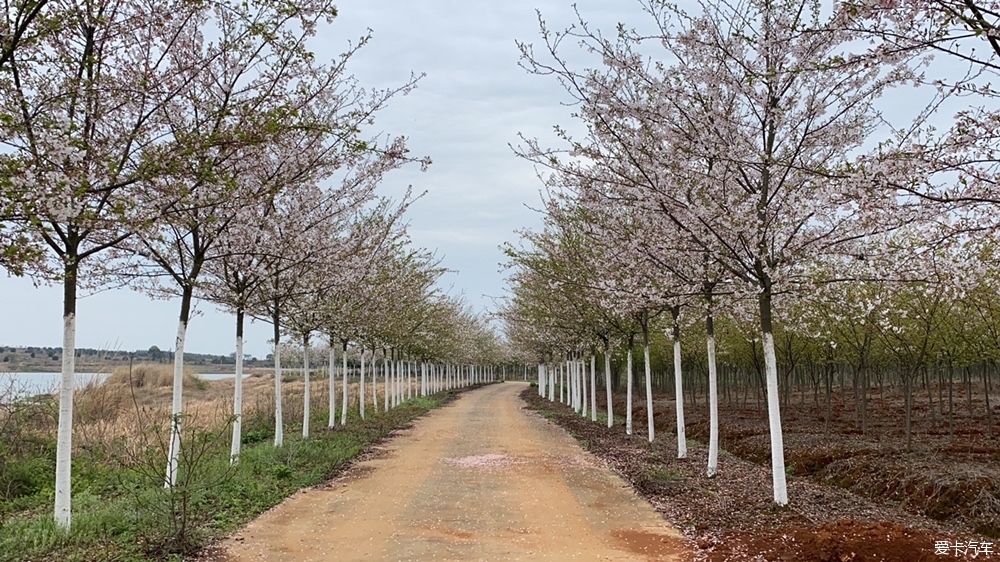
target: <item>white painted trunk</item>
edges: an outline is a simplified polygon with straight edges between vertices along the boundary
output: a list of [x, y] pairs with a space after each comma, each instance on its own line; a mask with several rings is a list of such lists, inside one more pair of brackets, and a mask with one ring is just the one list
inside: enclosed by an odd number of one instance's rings
[[614, 421], [613, 408], [612, 383], [611, 372], [610, 353], [607, 349], [604, 354], [605, 379], [606, 395], [607, 417], [607, 427], [612, 429]]
[[377, 373], [375, 365], [375, 355], [373, 351], [372, 356], [371, 364], [372, 370], [371, 377], [372, 405], [374, 413], [378, 413], [377, 377]]
[[360, 363], [359, 386], [359, 415], [363, 421], [365, 418], [365, 353], [362, 349], [360, 353]]
[[274, 381], [275, 403], [275, 425], [274, 444], [277, 448], [283, 446], [283, 420], [282, 397], [282, 373], [280, 347], [280, 342], [275, 342], [273, 354], [274, 358]]
[[349, 399], [348, 392], [348, 361], [346, 345], [342, 357], [342, 392], [341, 415], [341, 424], [342, 426], [346, 425], [348, 410]]
[[631, 347], [627, 353], [627, 383], [626, 418], [626, 435], [632, 435], [632, 412], [633, 400], [632, 396], [633, 378], [632, 351]]
[[716, 344], [714, 336], [707, 337], [707, 351], [709, 386], [710, 430], [708, 461], [707, 474], [709, 478], [717, 475], [718, 455], [718, 443], [719, 439], [718, 432], [719, 427], [718, 410], [717, 376], [716, 357]]
[[555, 400], [555, 387], [557, 375], [556, 373], [549, 369], [549, 366], [546, 366], [546, 377], [548, 381], [548, 399], [550, 402]]
[[575, 412], [579, 412], [577, 399], [578, 389], [578, 367], [577, 362], [574, 360], [567, 364], [567, 371], [570, 378], [568, 389], [570, 391], [570, 395], [568, 398], [568, 402]]
[[655, 432], [653, 414], [653, 402], [651, 378], [650, 349], [648, 344], [644, 344], [644, 359], [645, 387], [647, 418], [647, 427], [648, 441], [653, 443], [655, 436]]
[[242, 404], [243, 396], [242, 380], [243, 376], [243, 350], [244, 344], [242, 336], [236, 338], [236, 355], [235, 359], [236, 363], [235, 370], [233, 402], [233, 420], [232, 435], [230, 457], [231, 464], [236, 464], [239, 459], [241, 443]]
[[588, 414], [588, 383], [586, 375], [585, 366], [584, 362], [580, 362], [581, 398], [582, 408], [582, 417], [586, 418]]
[[565, 405], [570, 406], [572, 401], [571, 394], [572, 375], [571, 374], [570, 362], [566, 360], [563, 364], [564, 385], [565, 389], [564, 399], [563, 401]]
[[582, 394], [582, 388], [581, 365], [578, 360], [573, 360], [574, 390], [573, 396], [574, 404], [574, 410], [578, 413], [580, 413], [582, 409], [582, 402], [581, 398]]
[[763, 337], [769, 423], [771, 446], [772, 474], [774, 499], [776, 504], [783, 506], [788, 504], [783, 445], [783, 437], [780, 417], [778, 384], [776, 359], [773, 334], [765, 333]]
[[392, 374], [392, 362], [385, 358], [383, 358], [382, 366], [384, 386], [383, 390], [384, 396], [384, 411], [388, 411], [390, 404], [390, 394], [395, 392], [394, 386], [391, 382]]
[[590, 421], [597, 421], [597, 374], [595, 370], [597, 358], [592, 355], [590, 357]]
[[673, 355], [675, 387], [676, 398], [675, 402], [677, 433], [677, 454], [680, 459], [686, 458], [687, 454], [685, 429], [684, 408], [683, 381], [682, 372], [681, 345], [679, 339], [675, 338], [673, 342]]
[[184, 348], [187, 323], [179, 320], [176, 338], [175, 347], [171, 416], [171, 433], [168, 451], [168, 458], [165, 482], [165, 487], [173, 487], [176, 483], [179, 458], [180, 454], [183, 407], [182, 401], [183, 391]]
[[566, 363], [567, 379], [568, 377], [567, 388], [568, 393], [567, 398], [567, 404], [576, 411], [576, 391], [575, 387], [576, 383], [576, 374], [575, 361], [569, 361]]
[[336, 420], [336, 363], [334, 342], [331, 340], [329, 351], [328, 380], [329, 395], [328, 414], [328, 428], [334, 428]]
[[57, 438], [54, 515], [56, 526], [68, 530], [71, 525], [71, 467], [73, 416], [73, 400], [75, 377], [75, 314], [68, 314], [63, 317], [63, 347], [62, 351], [59, 399], [59, 412]]
[[303, 371], [304, 383], [303, 406], [303, 414], [302, 435], [303, 439], [308, 439], [310, 432], [311, 404], [309, 354], [309, 345], [307, 336], [303, 341]]

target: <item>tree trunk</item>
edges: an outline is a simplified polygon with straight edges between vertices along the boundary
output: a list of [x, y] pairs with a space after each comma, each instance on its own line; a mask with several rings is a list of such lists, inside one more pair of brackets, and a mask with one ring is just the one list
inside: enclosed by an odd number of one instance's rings
[[912, 388], [911, 373], [906, 373], [904, 381], [905, 419], [906, 450], [909, 452], [912, 447], [911, 420], [912, 406]]
[[596, 401], [596, 376], [595, 367], [596, 357], [592, 354], [590, 358], [590, 400], [591, 422], [597, 422]]
[[390, 404], [390, 392], [392, 392], [394, 400], [394, 384], [391, 382], [393, 366], [393, 361], [383, 353], [383, 358], [382, 365], [384, 386], [383, 390], [384, 396], [383, 395], [384, 402], [383, 411], [388, 411]]
[[710, 431], [707, 476], [711, 478], [717, 474], [719, 439], [718, 401], [717, 384], [716, 347], [714, 332], [714, 318], [710, 310], [706, 317], [707, 347], [707, 352], [709, 388]]
[[331, 336], [329, 342], [328, 386], [329, 391], [328, 402], [328, 428], [334, 428], [336, 420], [336, 368], [335, 345], [335, 339]]
[[56, 525], [67, 531], [71, 525], [71, 472], [73, 413], [73, 398], [75, 386], [75, 350], [76, 310], [78, 275], [78, 265], [74, 259], [65, 265], [63, 284], [64, 293], [63, 328], [63, 344], [61, 362], [55, 479], [54, 517]]
[[954, 410], [953, 387], [954, 370], [952, 362], [949, 358], [948, 377], [948, 401], [949, 435], [953, 435], [954, 431]]
[[375, 365], [375, 350], [373, 347], [371, 354], [371, 376], [372, 406], [374, 413], [378, 413], [377, 379], [377, 371]]
[[671, 335], [672, 339], [675, 392], [676, 397], [675, 404], [676, 420], [677, 442], [677, 458], [682, 459], [687, 457], [684, 409], [682, 365], [680, 335], [679, 314], [679, 307], [675, 307], [671, 310], [673, 318], [673, 323]]
[[633, 378], [632, 355], [632, 350], [630, 345], [627, 354], [627, 368], [626, 366], [627, 375], [626, 420], [626, 435], [632, 435], [632, 402]]
[[545, 379], [544, 372], [544, 366], [541, 362], [536, 365], [537, 375], [537, 393], [540, 397], [544, 397], [544, 393], [547, 383]]
[[359, 386], [359, 415], [363, 421], [365, 418], [365, 353], [364, 349], [360, 349], [360, 363]]
[[309, 354], [309, 335], [308, 332], [303, 336], [303, 377], [304, 381], [302, 438], [305, 439], [309, 438], [310, 430], [311, 404]]
[[550, 369], [546, 365], [546, 378], [548, 381], [548, 400], [552, 403], [555, 399], [555, 387], [557, 375], [552, 369]]
[[614, 421], [612, 394], [611, 363], [610, 350], [605, 346], [604, 356], [606, 396], [607, 416], [607, 427], [612, 429]]
[[652, 383], [650, 359], [650, 348], [647, 337], [643, 344], [644, 362], [645, 394], [646, 402], [647, 424], [647, 436], [650, 443], [654, 442], [655, 434], [655, 427], [653, 415], [653, 406]]
[[173, 487], [176, 483], [178, 465], [180, 454], [183, 407], [182, 398], [183, 394], [184, 350], [186, 333], [190, 312], [190, 308], [193, 295], [193, 289], [190, 285], [183, 288], [175, 347], [171, 418], [171, 433], [168, 452], [168, 459], [165, 483], [165, 487]]
[[346, 425], [348, 409], [348, 379], [348, 359], [347, 355], [348, 343], [345, 339], [343, 342], [342, 367], [342, 392], [341, 417], [341, 424], [342, 426]]
[[241, 445], [242, 413], [243, 390], [242, 386], [243, 370], [243, 352], [244, 312], [241, 306], [236, 309], [236, 352], [235, 359], [236, 363], [235, 370], [233, 402], [233, 421], [230, 457], [231, 464], [236, 464], [239, 459]]
[[990, 391], [989, 364], [983, 368], [982, 374], [982, 378], [984, 386], [984, 393], [987, 424], [987, 438], [992, 440], [993, 434], [992, 427], [993, 423], [990, 399]]
[[559, 399], [560, 403], [565, 404], [565, 383], [564, 381], [565, 377], [564, 366], [561, 361], [558, 368], [559, 370]]
[[833, 375], [833, 367], [828, 364], [823, 366], [826, 387], [825, 400], [824, 432], [824, 433], [829, 435], [830, 424], [832, 420], [832, 397]]
[[764, 359], [766, 376], [768, 413], [771, 450], [773, 494], [775, 503], [781, 506], [787, 505], [788, 501], [784, 459], [783, 437], [781, 423], [779, 401], [778, 376], [773, 331], [770, 287], [766, 286], [759, 296], [761, 326], [763, 335]]
[[276, 301], [272, 319], [274, 348], [273, 356], [274, 360], [275, 423], [274, 446], [279, 447], [283, 446], [283, 420], [282, 397], [282, 380], [280, 334], [280, 318], [278, 304]]

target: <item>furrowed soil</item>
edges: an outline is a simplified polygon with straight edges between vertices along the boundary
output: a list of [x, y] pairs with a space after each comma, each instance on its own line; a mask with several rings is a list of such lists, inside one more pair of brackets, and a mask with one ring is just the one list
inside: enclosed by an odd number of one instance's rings
[[[973, 555], [935, 555], [935, 541], [992, 542], [996, 552], [997, 496], [996, 445], [983, 435], [970, 437], [971, 428], [966, 428], [965, 439], [933, 433], [935, 424], [914, 425], [916, 446], [908, 453], [897, 426], [885, 425], [862, 436], [839, 405], [842, 417], [816, 421], [815, 404], [790, 404], [782, 410], [791, 504], [778, 509], [772, 502], [767, 412], [751, 404], [743, 409], [720, 403], [720, 445], [719, 474], [713, 479], [706, 478], [708, 424], [705, 404], [686, 403], [687, 459], [677, 459], [673, 400], [658, 394], [654, 403], [655, 443], [647, 443], [645, 403], [637, 399], [633, 405], [633, 436], [624, 435], [624, 403], [616, 396], [616, 426], [608, 429], [604, 420], [595, 424], [562, 405], [539, 398], [534, 387], [522, 395], [530, 407], [567, 430], [631, 484], [696, 545], [696, 560], [904, 561], [973, 559]], [[955, 435], [963, 435], [957, 423], [951, 425]], [[881, 404], [892, 419], [891, 404]]]
[[[791, 473], [822, 484], [844, 488], [873, 501], [894, 506], [902, 511], [934, 519], [949, 527], [1000, 540], [1000, 428], [988, 432], [983, 393], [964, 396], [964, 389], [958, 389], [951, 415], [946, 403], [930, 402], [926, 394], [916, 395], [911, 415], [911, 443], [906, 445], [904, 398], [890, 391], [872, 397], [864, 432], [849, 392], [834, 392], [828, 409], [822, 396], [800, 396], [789, 401], [781, 407], [786, 455], [786, 466]], [[752, 404], [723, 404], [720, 410], [720, 444], [730, 452], [757, 463], [769, 465], [770, 445], [766, 411]], [[708, 443], [708, 410], [702, 403], [687, 420], [687, 435]], [[669, 432], [674, 426], [673, 400], [666, 397], [656, 400], [656, 423]], [[1000, 409], [994, 407], [993, 422], [1000, 418]]]

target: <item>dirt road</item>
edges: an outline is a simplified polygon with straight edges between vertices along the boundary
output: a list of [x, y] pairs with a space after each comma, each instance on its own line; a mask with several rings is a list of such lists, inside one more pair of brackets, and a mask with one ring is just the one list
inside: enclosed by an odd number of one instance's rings
[[583, 450], [564, 430], [522, 409], [521, 383], [503, 383], [472, 391], [450, 405], [419, 419], [412, 429], [386, 444], [386, 454], [354, 466], [347, 476], [322, 487], [297, 494], [259, 518], [223, 545], [227, 561], [460, 560], [684, 560], [688, 558], [682, 537], [611, 472]]

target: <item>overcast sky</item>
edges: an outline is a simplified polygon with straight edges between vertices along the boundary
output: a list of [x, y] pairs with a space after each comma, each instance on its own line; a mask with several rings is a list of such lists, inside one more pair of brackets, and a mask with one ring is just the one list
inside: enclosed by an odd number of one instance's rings
[[[549, 139], [553, 124], [566, 121], [565, 95], [553, 80], [531, 76], [517, 66], [518, 54], [514, 39], [533, 41], [538, 37], [536, 8], [557, 28], [573, 21], [572, 0], [508, 0], [501, 2], [458, 0], [342, 0], [338, 20], [324, 30], [315, 44], [320, 56], [333, 57], [370, 27], [375, 39], [354, 59], [354, 73], [365, 83], [378, 87], [399, 84], [412, 72], [427, 73], [416, 92], [396, 101], [378, 120], [379, 130], [408, 135], [413, 154], [430, 156], [434, 163], [427, 172], [405, 171], [389, 176], [383, 192], [400, 194], [408, 184], [427, 193], [410, 212], [411, 233], [416, 244], [436, 250], [450, 272], [443, 285], [482, 311], [504, 292], [498, 268], [502, 258], [497, 246], [514, 238], [514, 229], [538, 225], [541, 219], [525, 205], [537, 207], [539, 183], [531, 166], [513, 156], [507, 143], [517, 143], [517, 132]], [[115, 350], [129, 350], [157, 345], [164, 349], [172, 349], [179, 304], [175, 301], [157, 301], [125, 289], [88, 296], [79, 302], [77, 346]], [[0, 345], [61, 346], [61, 289], [54, 287], [34, 287], [30, 280], [4, 278], [0, 280]], [[186, 348], [192, 352], [229, 354], [233, 347], [233, 320], [207, 303], [198, 303], [198, 315], [191, 322]], [[581, 12], [609, 32], [617, 21], [634, 22], [639, 16], [638, 3], [625, 0], [575, 0]], [[262, 357], [268, 353], [268, 325], [257, 322], [247, 328], [246, 352]]]

